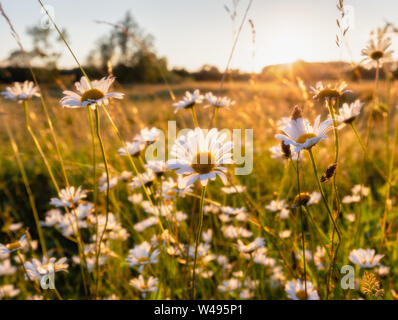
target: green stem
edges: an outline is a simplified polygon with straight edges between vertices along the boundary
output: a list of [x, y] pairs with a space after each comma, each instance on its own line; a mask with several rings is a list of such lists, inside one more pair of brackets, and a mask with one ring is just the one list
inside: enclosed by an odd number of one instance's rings
[[[96, 132], [97, 136], [100, 146], [102, 156], [106, 174], [106, 181], [107, 185], [106, 192], [106, 214], [104, 227], [99, 239], [97, 248], [96, 261], [97, 272], [96, 287], [96, 296], [98, 295], [99, 285], [99, 259], [101, 252], [101, 244], [106, 231], [108, 221], [109, 211], [109, 203], [110, 181], [109, 170], [108, 163], [106, 158], [106, 154], [103, 142], [100, 131], [100, 118], [99, 109], [97, 105], [95, 108], [96, 128]], [[97, 188], [96, 183], [94, 180], [94, 188]]]
[[199, 123], [198, 122], [196, 113], [195, 106], [194, 106], [190, 107], [190, 108], [193, 120], [194, 126], [195, 127], [199, 127]]
[[200, 203], [200, 210], [199, 215], [200, 213], [200, 219], [199, 226], [196, 237], [195, 250], [194, 260], [192, 278], [192, 298], [194, 301], [196, 294], [196, 290], [195, 286], [196, 274], [197, 254], [199, 244], [202, 231], [204, 214], [203, 207], [204, 200], [207, 187], [206, 186], [202, 188], [202, 191]]
[[4, 121], [6, 128], [8, 134], [10, 139], [12, 148], [19, 168], [20, 170], [25, 188], [28, 194], [29, 201], [33, 214], [37, 230], [39, 237], [40, 244], [44, 256], [47, 257], [47, 252], [45, 240], [40, 223], [39, 217], [33, 193], [31, 189], [27, 175], [21, 159], [19, 153], [18, 147], [10, 129], [7, 121]]
[[[313, 156], [312, 149], [308, 149], [310, 156], [316, 181], [323, 200], [325, 206], [327, 210], [329, 216], [333, 224], [334, 229], [336, 232], [338, 236], [338, 242], [334, 251], [331, 252], [331, 255], [333, 258], [329, 268], [329, 274], [327, 288], [327, 293], [326, 297], [328, 300], [329, 292], [329, 285], [331, 277], [332, 272], [334, 268], [335, 262], [340, 245], [341, 241], [341, 235], [336, 223], [336, 221], [334, 220], [332, 212], [330, 208], [324, 191], [319, 178], [316, 163]], [[333, 244], [333, 240], [332, 238], [332, 242]]]

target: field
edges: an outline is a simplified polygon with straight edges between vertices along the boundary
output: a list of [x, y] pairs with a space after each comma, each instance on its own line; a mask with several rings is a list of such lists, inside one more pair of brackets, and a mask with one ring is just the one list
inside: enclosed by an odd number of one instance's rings
[[[40, 92], [25, 90], [26, 96], [6, 92], [0, 103], [1, 124], [0, 129], [0, 299], [292, 299], [296, 300], [357, 299], [398, 299], [397, 149], [397, 84], [386, 66], [381, 78], [381, 57], [370, 54], [370, 58], [377, 62], [375, 80], [350, 81], [341, 74], [338, 80], [325, 80], [322, 87], [311, 81], [304, 82], [294, 75], [271, 81], [260, 81], [254, 73], [250, 81], [233, 81], [228, 77], [216, 82], [189, 82], [157, 84], [122, 84], [115, 78], [80, 80], [80, 88], [60, 77], [56, 83], [40, 85]], [[175, 123], [178, 136], [174, 140], [171, 132]], [[230, 99], [221, 100], [207, 92]], [[7, 85], [1, 84], [0, 91], [5, 92]], [[321, 126], [311, 126], [320, 119]]]

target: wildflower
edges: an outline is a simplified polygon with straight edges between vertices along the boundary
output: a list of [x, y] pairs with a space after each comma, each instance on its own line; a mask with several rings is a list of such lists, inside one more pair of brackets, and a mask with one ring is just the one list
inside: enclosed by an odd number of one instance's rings
[[6, 245], [0, 244], [0, 255], [4, 255], [10, 253], [24, 248], [28, 246], [28, 243], [26, 238], [26, 234], [24, 234], [20, 239], [12, 243]]
[[[325, 134], [330, 128], [333, 121], [331, 120], [326, 120], [320, 123], [320, 114], [316, 119], [312, 127], [309, 121], [300, 117], [296, 118], [295, 115], [287, 126], [280, 128], [284, 134], [277, 134], [275, 137], [281, 140], [286, 144], [293, 145], [295, 146], [295, 151], [299, 152], [304, 149], [310, 149], [320, 141], [328, 138]], [[297, 115], [301, 117], [301, 114]]]
[[390, 268], [386, 266], [380, 265], [379, 266], [376, 271], [379, 275], [379, 276], [384, 277], [388, 275], [390, 271]]
[[168, 167], [166, 163], [163, 161], [158, 161], [150, 160], [144, 166], [146, 169], [151, 170], [155, 173], [158, 177], [163, 175], [167, 170], [168, 172]]
[[232, 278], [228, 280], [224, 280], [221, 282], [223, 283], [218, 286], [218, 290], [222, 292], [230, 292], [230, 293], [234, 291], [240, 287], [240, 282], [239, 280], [235, 278]]
[[141, 273], [145, 265], [157, 263], [157, 257], [160, 253], [161, 252], [157, 249], [153, 250], [151, 254], [151, 245], [147, 242], [145, 241], [140, 244], [135, 246], [134, 248], [129, 251], [129, 254], [126, 260], [129, 264], [131, 267], [136, 266], [138, 266], [138, 271]]
[[320, 179], [321, 182], [325, 182], [331, 179], [334, 175], [337, 167], [337, 163], [335, 163], [333, 164], [328, 166], [324, 174], [323, 173]]
[[188, 91], [186, 91], [185, 95], [181, 101], [172, 104], [175, 108], [175, 112], [176, 114], [179, 110], [187, 108], [191, 108], [197, 103], [202, 103], [203, 101], [203, 95], [201, 95], [199, 90], [197, 88], [192, 94]]
[[82, 199], [86, 198], [87, 194], [86, 190], [82, 190], [80, 185], [76, 190], [74, 186], [72, 186], [61, 190], [60, 191], [58, 195], [59, 198], [51, 198], [50, 203], [50, 204], [55, 206], [58, 207], [67, 207], [71, 208], [72, 207], [76, 204]]
[[[106, 191], [108, 189], [107, 176], [105, 171], [99, 179], [98, 184], [99, 191], [102, 192]], [[117, 184], [118, 180], [118, 177], [110, 177], [109, 185], [109, 189], [110, 189], [114, 188]]]
[[63, 107], [74, 108], [86, 107], [89, 106], [93, 109], [95, 109], [95, 106], [108, 105], [110, 98], [122, 99], [125, 94], [118, 92], [109, 92], [110, 87], [113, 83], [115, 79], [114, 77], [105, 77], [99, 80], [95, 80], [90, 83], [87, 78], [83, 76], [80, 81], [75, 83], [75, 86], [78, 92], [78, 93], [71, 91], [64, 91], [63, 93], [65, 96], [60, 101]]
[[132, 194], [132, 195], [128, 197], [128, 200], [134, 204], [138, 205], [139, 204], [143, 201], [143, 195], [140, 193], [136, 193]]
[[360, 195], [365, 197], [369, 195], [370, 191], [370, 189], [369, 188], [364, 186], [365, 185], [356, 184], [358, 185], [354, 185], [352, 189], [352, 193], [355, 195]]
[[156, 177], [153, 171], [151, 170], [147, 170], [146, 172], [142, 173], [140, 173], [140, 177], [137, 176], [133, 178], [131, 183], [129, 183], [129, 186], [130, 190], [134, 190], [141, 187], [143, 183], [145, 187], [150, 187], [153, 183]]
[[282, 210], [287, 207], [286, 202], [285, 200], [272, 200], [265, 208], [270, 211], [275, 212], [277, 212]]
[[248, 238], [252, 236], [253, 234], [252, 232], [242, 227], [234, 227], [233, 225], [229, 225], [227, 226], [223, 226], [221, 229], [221, 230], [226, 238], [233, 239], [235, 239], [239, 237]]
[[276, 159], [292, 159], [293, 161], [297, 161], [297, 159], [301, 160], [301, 156], [299, 159], [299, 154], [293, 150], [291, 150], [291, 148], [289, 144], [285, 144], [282, 140], [281, 143], [270, 148], [269, 150], [271, 153], [271, 158]]
[[355, 213], [348, 213], [345, 217], [348, 221], [352, 223], [353, 222], [355, 221], [356, 217], [355, 218]]
[[202, 234], [202, 238], [204, 242], [209, 243], [211, 242], [213, 233], [212, 229], [208, 229], [207, 231], [203, 231]]
[[317, 245], [316, 251], [314, 255], [314, 263], [319, 271], [325, 269], [326, 262], [325, 261], [326, 249], [322, 247], [318, 246]]
[[207, 108], [211, 106], [218, 108], [227, 108], [230, 106], [235, 104], [235, 101], [234, 101], [229, 98], [225, 96], [223, 97], [219, 97], [214, 95], [210, 92], [208, 92], [205, 96], [205, 98], [210, 104], [204, 107]]
[[157, 291], [157, 287], [158, 279], [151, 276], [150, 276], [146, 281], [142, 275], [139, 275], [138, 278], [131, 279], [130, 281], [130, 285], [141, 291], [144, 298], [145, 298], [147, 293], [150, 292], [155, 292]]
[[365, 58], [361, 61], [367, 69], [373, 69], [371, 68], [381, 67], [384, 63], [392, 61], [392, 56], [393, 50], [390, 49], [391, 43], [392, 45], [390, 37], [385, 37], [385, 34], [380, 30], [378, 30], [376, 38], [372, 37], [369, 41], [367, 45], [361, 52], [361, 53]]
[[41, 263], [38, 259], [33, 259], [32, 262], [28, 261], [24, 264], [27, 274], [30, 280], [38, 280], [40, 281], [45, 280], [47, 275], [53, 272], [60, 272], [62, 271], [67, 272], [68, 266], [66, 257], [59, 259], [58, 261], [53, 257], [49, 259], [44, 256]]
[[0, 286], [0, 299], [7, 298], [12, 298], [16, 296], [20, 293], [20, 290], [16, 288], [15, 289], [13, 284], [8, 284], [6, 285]]
[[215, 180], [217, 175], [220, 177], [224, 184], [227, 184], [227, 179], [224, 173], [227, 170], [221, 165], [233, 163], [231, 150], [233, 146], [231, 141], [226, 141], [226, 134], [222, 134], [215, 128], [211, 129], [206, 135], [199, 127], [194, 130], [190, 130], [186, 135], [179, 138], [173, 146], [171, 153], [176, 158], [168, 161], [168, 166], [172, 169], [176, 169], [177, 174], [183, 175], [183, 179], [179, 180], [179, 187], [184, 188], [192, 184], [199, 179], [202, 186], [206, 186], [209, 180]]
[[291, 235], [291, 230], [284, 230], [280, 232], [279, 233], [279, 237], [283, 239], [289, 238]]
[[237, 185], [235, 186], [227, 187], [223, 187], [222, 186], [221, 191], [227, 194], [232, 194], [241, 193], [246, 191], [246, 186]]
[[145, 145], [149, 145], [152, 144], [157, 141], [162, 133], [162, 131], [157, 128], [153, 127], [151, 129], [145, 128], [141, 130], [139, 134], [138, 134], [134, 137], [134, 141], [141, 143]]
[[124, 182], [128, 182], [132, 176], [132, 172], [128, 171], [122, 171], [122, 173], [120, 174], [118, 178], [122, 181]]
[[335, 118], [338, 123], [342, 123], [349, 124], [353, 122], [360, 113], [364, 103], [362, 103], [357, 99], [356, 101], [350, 104], [344, 103], [335, 116]]
[[322, 102], [329, 101], [333, 101], [344, 97], [344, 95], [352, 91], [347, 90], [343, 90], [346, 89], [347, 85], [345, 81], [343, 81], [333, 87], [331, 84], [324, 86], [322, 82], [320, 81], [316, 83], [315, 87], [311, 88], [315, 95], [312, 97], [316, 100], [318, 100]]
[[368, 297], [377, 299], [383, 296], [384, 294], [384, 289], [380, 289], [380, 283], [377, 279], [375, 275], [366, 271], [365, 271], [364, 275], [360, 282], [360, 291]]
[[254, 297], [254, 293], [249, 289], [246, 288], [242, 290], [239, 295], [240, 299], [250, 299]]
[[308, 192], [304, 192], [297, 195], [296, 196], [294, 200], [293, 206], [295, 207], [301, 205], [309, 206], [315, 204], [319, 202], [321, 198], [321, 194], [319, 192], [315, 192], [315, 191], [310, 194]]
[[139, 222], [134, 225], [134, 229], [138, 232], [141, 232], [150, 227], [158, 223], [158, 218], [154, 216], [153, 216]]
[[212, 204], [208, 205], [205, 205], [204, 208], [204, 213], [207, 214], [211, 213], [216, 214], [220, 212], [220, 207], [216, 205]]
[[[139, 156], [142, 150], [143, 151], [145, 148], [145, 144], [140, 141], [135, 141], [131, 142], [126, 142], [126, 148], [122, 147], [118, 149], [118, 151], [119, 155], [123, 156], [127, 156], [127, 153], [132, 156], [135, 157]], [[127, 148], [127, 152], [126, 151]]]
[[237, 248], [239, 252], [242, 252], [247, 253], [252, 252], [258, 248], [266, 246], [265, 245], [265, 243], [264, 238], [258, 237], [252, 242], [246, 245], [239, 239], [238, 238], [237, 244]]
[[11, 265], [11, 263], [9, 259], [5, 260], [1, 263], [0, 261], [0, 276], [7, 275], [12, 275], [16, 273], [17, 269], [16, 267]]
[[291, 281], [288, 281], [285, 286], [285, 290], [288, 295], [289, 298], [293, 300], [319, 300], [319, 296], [312, 282], [310, 281], [306, 281], [306, 285], [307, 291], [306, 293], [305, 287], [305, 283], [299, 279]]
[[380, 260], [384, 257], [384, 255], [376, 254], [374, 249], [355, 249], [350, 252], [349, 256], [349, 260], [353, 263], [357, 265], [361, 268], [372, 268], [379, 265], [380, 264]]
[[29, 81], [26, 81], [22, 83], [19, 82], [15, 82], [12, 87], [7, 87], [6, 90], [1, 92], [1, 96], [2, 95], [7, 99], [16, 100], [20, 103], [23, 101], [30, 99], [34, 97], [40, 97], [39, 88], [35, 86], [33, 82]]

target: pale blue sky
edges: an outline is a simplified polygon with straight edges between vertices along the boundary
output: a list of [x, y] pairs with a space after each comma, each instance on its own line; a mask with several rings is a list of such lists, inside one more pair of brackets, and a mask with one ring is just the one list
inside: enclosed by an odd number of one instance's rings
[[[232, 45], [232, 23], [223, 6], [232, 4], [230, 0], [82, 0], [43, 0], [44, 3], [54, 7], [56, 23], [68, 30], [72, 47], [80, 60], [84, 61], [90, 49], [94, 46], [95, 40], [107, 31], [110, 27], [96, 24], [92, 20], [105, 20], [111, 22], [118, 22], [129, 8], [140, 26], [155, 37], [155, 48], [160, 55], [166, 56], [171, 66], [185, 67], [191, 70], [197, 69], [205, 63], [224, 68]], [[259, 71], [264, 65], [291, 62], [301, 58], [307, 61], [326, 61], [339, 59], [339, 52], [334, 42], [337, 29], [335, 21], [338, 15], [335, 0], [255, 0], [248, 16], [254, 22], [256, 30], [256, 43], [254, 60], [252, 56], [251, 31], [248, 22], [244, 27], [232, 63], [232, 67], [250, 71]], [[398, 0], [346, 0], [344, 4], [353, 6], [355, 18], [355, 26], [347, 33], [354, 60], [359, 61], [361, 48], [365, 45], [370, 29], [382, 26], [385, 19], [394, 22], [398, 25]], [[37, 23], [43, 17], [37, 0], [0, 0], [27, 48], [30, 46], [30, 40], [25, 33], [26, 27]], [[0, 49], [0, 59], [4, 59], [16, 45], [4, 20], [0, 18], [0, 35], [2, 42]], [[68, 67], [75, 65], [65, 48], [61, 64]], [[239, 23], [249, 0], [241, 0], [238, 8], [239, 14], [237, 19]], [[348, 55], [344, 53], [343, 58], [348, 59]]]

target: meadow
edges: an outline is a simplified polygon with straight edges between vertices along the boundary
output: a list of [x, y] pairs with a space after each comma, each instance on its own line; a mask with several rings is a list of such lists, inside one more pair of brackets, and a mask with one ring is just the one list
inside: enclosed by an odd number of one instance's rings
[[[61, 78], [53, 85], [44, 84], [36, 92], [30, 87], [18, 92], [6, 89], [2, 84], [0, 144], [0, 299], [292, 299], [296, 300], [341, 299], [397, 299], [398, 253], [396, 146], [398, 136], [397, 117], [397, 85], [383, 60], [387, 55], [387, 35], [380, 32], [369, 58], [377, 67], [375, 80], [350, 81], [341, 74], [339, 79], [323, 81], [322, 85], [293, 76], [271, 81], [259, 81], [254, 73], [248, 82], [232, 81], [227, 77], [219, 82], [185, 82], [177, 84], [131, 85], [120, 84], [111, 74], [99, 81], [87, 80], [82, 66], [82, 79], [77, 87]], [[168, 131], [170, 121], [175, 121], [178, 131], [185, 129], [164, 161], [150, 160], [147, 150], [154, 147]], [[253, 140], [245, 140], [240, 150], [232, 150], [231, 136], [221, 134], [223, 129], [253, 129]], [[241, 152], [253, 167], [247, 174], [236, 175], [236, 152]], [[321, 123], [313, 125], [318, 116]], [[384, 76], [378, 77], [382, 67]]]

